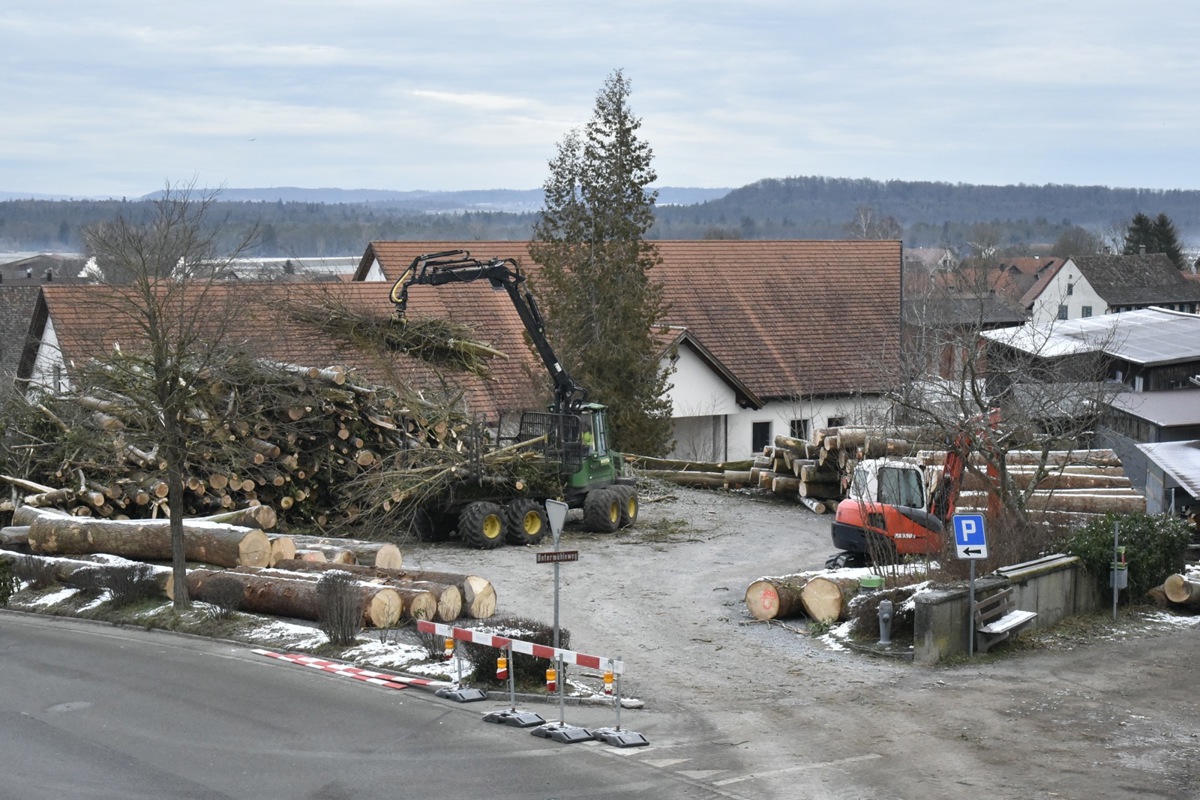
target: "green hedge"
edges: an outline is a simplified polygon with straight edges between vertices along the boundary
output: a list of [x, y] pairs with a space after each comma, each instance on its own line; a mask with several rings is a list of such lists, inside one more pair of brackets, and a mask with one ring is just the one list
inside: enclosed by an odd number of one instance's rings
[[1079, 557], [1104, 591], [1110, 590], [1109, 575], [1113, 558], [1114, 530], [1119, 530], [1119, 542], [1125, 549], [1128, 568], [1128, 585], [1123, 598], [1126, 603], [1146, 602], [1148, 591], [1162, 584], [1169, 575], [1183, 572], [1186, 551], [1192, 535], [1189, 525], [1181, 518], [1169, 515], [1152, 515], [1142, 514], [1120, 515], [1110, 513], [1073, 532], [1061, 543], [1061, 550]]

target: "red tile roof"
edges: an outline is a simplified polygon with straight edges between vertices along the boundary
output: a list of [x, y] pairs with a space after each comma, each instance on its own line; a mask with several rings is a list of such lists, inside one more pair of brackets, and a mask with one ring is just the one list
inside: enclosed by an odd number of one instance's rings
[[[663, 263], [651, 270], [651, 277], [662, 283], [670, 309], [663, 323], [684, 327], [761, 399], [857, 392], [875, 392], [890, 384], [898, 361], [901, 245], [899, 241], [772, 241], [706, 240], [702, 241], [655, 241]], [[536, 265], [530, 260], [527, 241], [427, 242], [371, 242], [355, 276], [362, 280], [377, 258], [386, 277], [395, 280], [416, 257], [434, 252], [466, 248], [476, 258], [512, 257], [536, 277]], [[457, 303], [452, 292], [441, 292], [447, 303]]]
[[[541, 407], [550, 392], [549, 380], [538, 382], [537, 365], [524, 342], [524, 331], [505, 295], [492, 292], [484, 285], [457, 286], [458, 292], [413, 292], [409, 308], [411, 318], [431, 317], [448, 319], [471, 326], [476, 332], [476, 338], [511, 357], [494, 361], [491, 381], [458, 371], [443, 370], [440, 374], [422, 359], [394, 355], [386, 360], [332, 338], [290, 318], [285, 308], [291, 302], [316, 304], [328, 295], [352, 309], [386, 318], [393, 310], [386, 283], [259, 283], [238, 282], [213, 285], [208, 301], [215, 307], [230, 302], [237, 309], [226, 342], [238, 342], [268, 358], [305, 366], [342, 365], [356, 369], [364, 383], [387, 383], [389, 373], [401, 383], [436, 391], [445, 379], [452, 388], [464, 390], [470, 410], [493, 421], [497, 412]], [[134, 328], [108, 307], [105, 299], [113, 291], [103, 286], [61, 285], [43, 287], [43, 298], [65, 360], [81, 359], [111, 350], [115, 342], [127, 347], [135, 346]]]
[[[685, 330], [758, 400], [878, 391], [888, 385], [895, 369], [900, 320], [900, 243], [896, 241], [713, 241], [656, 241], [663, 260], [650, 274], [662, 283], [671, 308], [664, 322]], [[383, 316], [392, 314], [388, 282], [353, 282], [216, 284], [209, 304], [235, 303], [231, 336], [271, 358], [307, 366], [347, 365], [357, 368], [368, 382], [383, 382], [388, 371], [414, 386], [437, 387], [441, 381], [426, 362], [398, 355], [387, 363], [296, 323], [284, 312], [285, 303], [332, 294], [351, 308]], [[543, 407], [552, 388], [543, 368], [525, 343], [524, 329], [507, 295], [481, 282], [445, 288], [416, 287], [410, 292], [409, 317], [444, 319], [472, 326], [477, 341], [486, 342], [510, 357], [493, 361], [491, 381], [460, 373], [447, 375], [447, 381], [464, 391], [471, 410], [494, 421], [496, 413]], [[114, 342], [133, 345], [132, 326], [104, 308], [104, 287], [92, 285], [45, 285], [42, 296], [67, 360], [111, 349]], [[419, 255], [462, 247], [478, 258], [513, 257], [535, 275], [525, 242], [374, 242], [367, 250], [357, 275], [361, 278], [377, 256], [386, 275], [394, 279]]]

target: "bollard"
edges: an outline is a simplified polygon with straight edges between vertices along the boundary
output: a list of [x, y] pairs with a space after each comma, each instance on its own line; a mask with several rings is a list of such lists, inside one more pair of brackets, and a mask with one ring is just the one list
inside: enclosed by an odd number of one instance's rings
[[893, 605], [891, 601], [886, 599], [879, 602], [878, 613], [880, 632], [880, 638], [878, 644], [886, 646], [891, 644], [890, 637], [892, 618], [893, 620]]

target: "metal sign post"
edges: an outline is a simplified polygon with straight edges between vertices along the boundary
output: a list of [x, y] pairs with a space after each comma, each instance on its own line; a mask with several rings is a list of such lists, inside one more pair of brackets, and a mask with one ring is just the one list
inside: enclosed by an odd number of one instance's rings
[[988, 552], [983, 514], [957, 514], [952, 517], [955, 534], [956, 554], [960, 560], [965, 559], [970, 560], [968, 624], [968, 656], [973, 658], [974, 650], [975, 566], [975, 561], [987, 559]]
[[[560, 565], [564, 562], [578, 560], [578, 551], [561, 551], [559, 547], [561, 534], [569, 506], [565, 503], [548, 499], [545, 504], [554, 544], [554, 551], [537, 554], [537, 563], [552, 563], [554, 567], [553, 646], [557, 651], [560, 647]], [[531, 734], [543, 738], [549, 738], [562, 743], [573, 743], [593, 739], [590, 731], [580, 727], [567, 725], [565, 721], [565, 677], [562, 658], [559, 654], [555, 660], [559, 709], [559, 718], [557, 722], [549, 722], [532, 729]]]
[[[547, 500], [545, 504], [547, 512], [547, 517], [550, 524], [555, 554], [559, 553], [560, 539], [568, 508], [567, 504], [559, 501]], [[560, 561], [554, 557], [554, 589], [553, 612], [553, 646], [559, 649], [560, 623], [559, 613], [560, 579]]]

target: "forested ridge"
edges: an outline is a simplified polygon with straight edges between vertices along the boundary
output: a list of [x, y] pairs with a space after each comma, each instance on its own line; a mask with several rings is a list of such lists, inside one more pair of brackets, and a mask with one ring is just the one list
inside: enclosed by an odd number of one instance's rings
[[[651, 239], [737, 238], [756, 239], [843, 238], [853, 235], [852, 224], [863, 208], [895, 221], [908, 247], [963, 247], [982, 225], [989, 225], [998, 243], [1005, 246], [1046, 245], [1074, 225], [1102, 234], [1123, 228], [1136, 213], [1169, 215], [1186, 243], [1200, 233], [1200, 191], [1057, 185], [984, 186], [964, 184], [813, 177], [762, 180], [731, 191], [722, 197], [691, 205], [658, 205]], [[233, 237], [259, 226], [258, 256], [326, 256], [359, 255], [371, 240], [529, 240], [537, 213], [485, 210], [491, 200], [512, 191], [470, 192], [474, 205], [448, 202], [454, 193], [429, 192], [428, 199], [411, 198], [403, 203], [222, 200], [219, 205]], [[0, 200], [0, 251], [80, 251], [81, 228], [123, 214], [135, 216], [152, 211], [150, 198], [130, 200]]]

